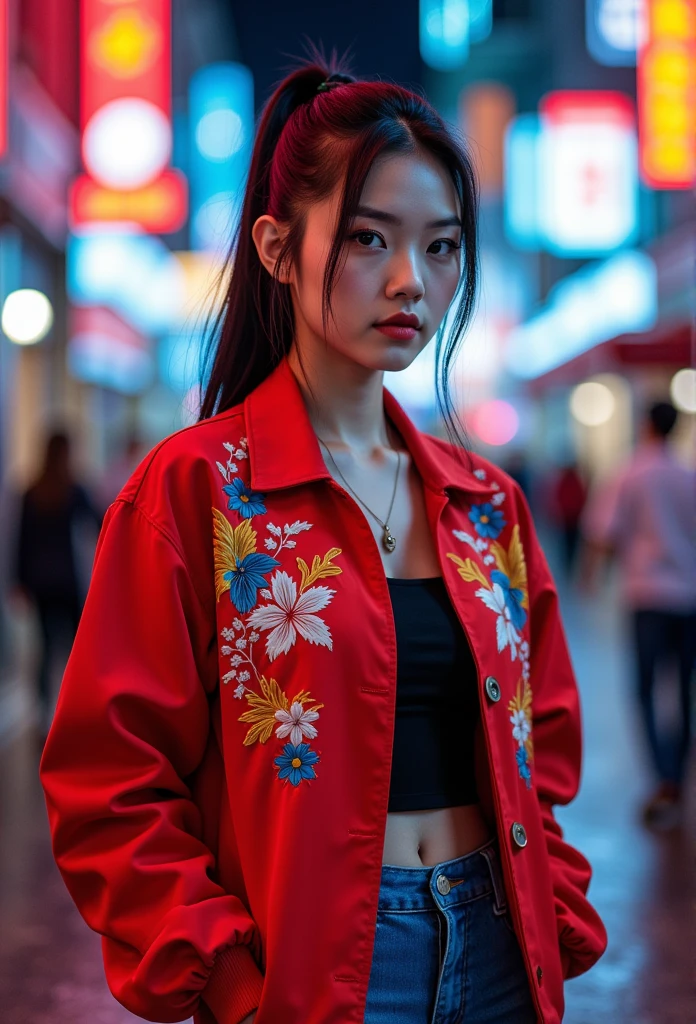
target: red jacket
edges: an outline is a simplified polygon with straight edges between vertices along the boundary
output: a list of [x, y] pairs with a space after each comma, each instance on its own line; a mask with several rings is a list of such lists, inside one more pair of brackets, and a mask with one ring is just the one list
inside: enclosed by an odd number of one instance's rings
[[[326, 469], [295, 378], [285, 361], [240, 406], [167, 437], [148, 455], [110, 507], [100, 536], [91, 585], [40, 765], [56, 861], [72, 897], [88, 925], [101, 934], [107, 983], [115, 997], [133, 1013], [152, 1021], [236, 1024], [258, 1006], [257, 1024], [345, 1024], [362, 1022], [372, 956], [389, 792], [396, 689], [395, 627], [382, 563], [363, 511]], [[581, 748], [578, 696], [554, 586], [524, 499], [513, 480], [481, 457], [473, 457], [473, 474], [455, 447], [418, 431], [386, 389], [384, 408], [402, 435], [423, 481], [427, 513], [451, 600], [471, 643], [478, 671], [482, 717], [478, 745], [478, 791], [500, 838], [505, 879], [540, 1021], [556, 1024], [563, 1013], [563, 980], [589, 969], [606, 948], [605, 928], [585, 897], [591, 871], [584, 857], [564, 841], [551, 807], [571, 801], [578, 788]]]

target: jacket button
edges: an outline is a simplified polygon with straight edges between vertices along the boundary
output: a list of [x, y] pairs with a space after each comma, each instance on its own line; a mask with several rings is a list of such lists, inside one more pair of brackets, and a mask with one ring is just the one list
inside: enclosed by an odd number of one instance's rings
[[485, 687], [486, 693], [490, 701], [495, 703], [499, 701], [501, 697], [501, 690], [498, 681], [492, 676], [488, 676], [485, 681]]
[[451, 886], [448, 878], [442, 874], [438, 876], [436, 884], [438, 890], [442, 895], [446, 895], [450, 892]]
[[518, 847], [522, 848], [526, 846], [528, 842], [525, 828], [521, 823], [515, 822], [512, 826], [511, 831], [513, 840]]

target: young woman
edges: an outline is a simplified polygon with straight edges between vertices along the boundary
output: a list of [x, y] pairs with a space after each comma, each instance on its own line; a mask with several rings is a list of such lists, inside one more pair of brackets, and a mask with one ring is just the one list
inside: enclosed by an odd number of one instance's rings
[[456, 430], [446, 389], [447, 370], [472, 310], [476, 281], [476, 189], [467, 154], [424, 99], [392, 84], [361, 82], [317, 62], [292, 73], [270, 98], [258, 130], [231, 276], [199, 422], [162, 442], [141, 464], [106, 515], [89, 595], [41, 765], [57, 863], [82, 916], [102, 936], [105, 970], [112, 993], [128, 1010], [149, 1020], [178, 1021], [192, 1014], [197, 1024], [387, 1024], [561, 1021], [564, 979], [588, 970], [605, 948], [605, 928], [586, 899], [590, 866], [563, 838], [552, 809], [577, 793], [581, 715], [554, 587], [521, 491], [511, 478], [461, 446], [420, 433], [383, 384], [383, 371], [405, 369], [437, 332], [442, 409]]

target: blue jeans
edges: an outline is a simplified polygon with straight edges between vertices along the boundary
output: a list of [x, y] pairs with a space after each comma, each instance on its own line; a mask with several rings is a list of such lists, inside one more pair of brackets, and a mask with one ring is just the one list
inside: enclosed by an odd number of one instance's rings
[[376, 935], [363, 1024], [535, 1024], [537, 1017], [521, 952], [508, 910], [496, 838], [474, 852], [433, 866], [411, 867], [383, 864], [376, 925]]

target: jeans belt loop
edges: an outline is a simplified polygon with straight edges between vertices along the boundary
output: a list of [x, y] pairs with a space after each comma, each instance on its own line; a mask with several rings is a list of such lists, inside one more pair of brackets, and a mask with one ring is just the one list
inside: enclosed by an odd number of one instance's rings
[[486, 859], [489, 870], [494, 896], [494, 913], [499, 916], [507, 913], [507, 902], [504, 885], [504, 881], [500, 867], [498, 851], [495, 846], [488, 846], [480, 851], [481, 855]]

